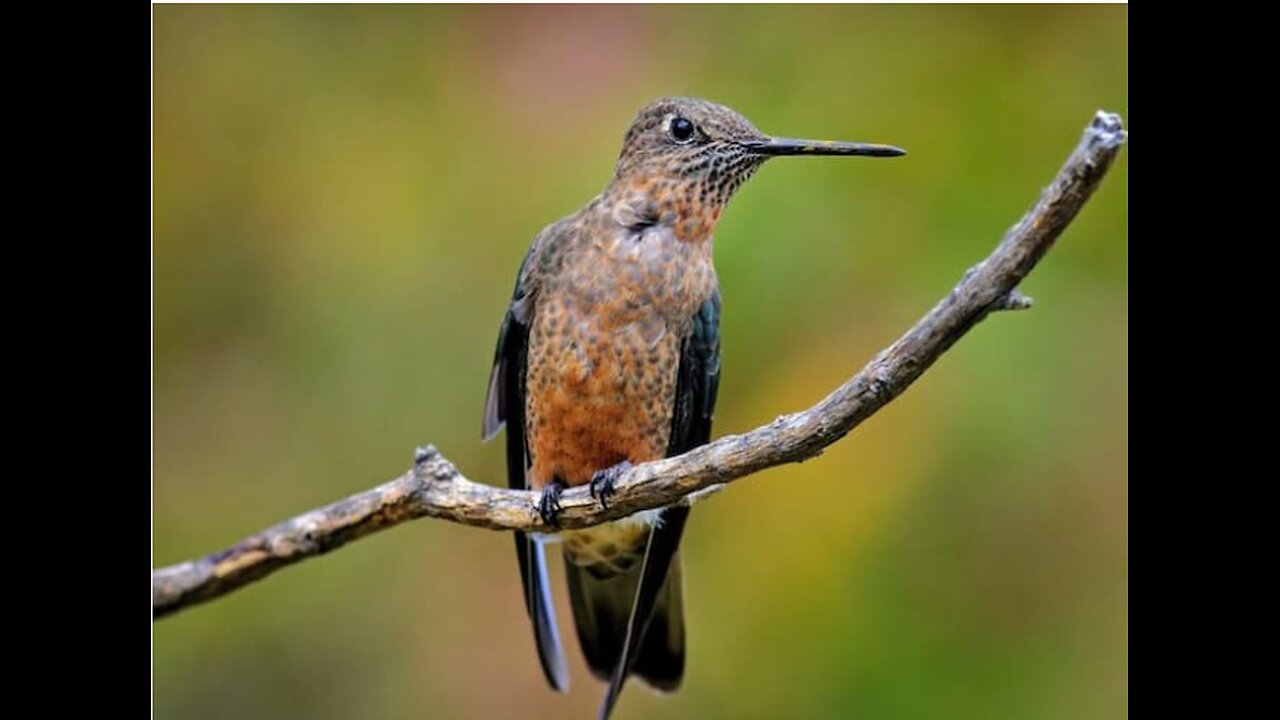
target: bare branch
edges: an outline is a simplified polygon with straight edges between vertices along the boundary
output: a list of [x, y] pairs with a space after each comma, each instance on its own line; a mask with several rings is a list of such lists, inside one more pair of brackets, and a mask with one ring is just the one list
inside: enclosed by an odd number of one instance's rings
[[[619, 477], [607, 511], [589, 496], [586, 488], [570, 488], [561, 498], [560, 528], [582, 528], [676, 502], [692, 502], [722, 489], [723, 484], [773, 466], [812, 458], [905, 390], [955, 342], [992, 311], [1030, 307], [1031, 300], [1015, 290], [1095, 191], [1127, 137], [1118, 115], [1099, 111], [1085, 131], [1082, 140], [1032, 209], [1006, 233], [1000, 245], [904, 335], [872, 359], [862, 370], [809, 410], [785, 416], [746, 434], [728, 436], [679, 456], [637, 465]], [[221, 596], [289, 564], [338, 548], [350, 541], [412, 519], [428, 516], [495, 530], [553, 531], [534, 510], [536, 493], [487, 486], [470, 481], [432, 447], [419, 449], [412, 470], [389, 483], [283, 522], [215, 555], [153, 571], [153, 617], [161, 617], [193, 604]]]

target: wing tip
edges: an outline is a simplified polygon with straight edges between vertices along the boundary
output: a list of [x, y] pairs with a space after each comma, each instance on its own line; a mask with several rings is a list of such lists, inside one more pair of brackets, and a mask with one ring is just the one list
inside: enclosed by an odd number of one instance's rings
[[561, 643], [550, 592], [550, 587], [544, 550], [531, 539], [527, 540], [532, 555], [531, 582], [535, 585], [530, 588], [535, 637], [540, 663], [548, 682], [555, 691], [562, 693], [568, 692], [569, 682], [566, 658]]
[[482, 442], [490, 442], [505, 426], [505, 421], [486, 416], [483, 423], [481, 437]]
[[486, 393], [481, 439], [484, 443], [495, 437], [505, 424], [505, 414], [502, 399], [502, 394], [499, 386], [505, 374], [506, 360], [499, 360], [491, 370]]
[[563, 694], [567, 694], [570, 689], [570, 681], [568, 675], [567, 667], [564, 662], [564, 658], [560, 657], [554, 667], [544, 667], [549, 683], [555, 692]]
[[569, 692], [570, 684], [567, 666], [564, 655], [560, 648], [558, 642], [553, 642], [551, 648], [539, 647], [539, 657], [544, 676], [553, 690], [558, 693], [564, 694]]

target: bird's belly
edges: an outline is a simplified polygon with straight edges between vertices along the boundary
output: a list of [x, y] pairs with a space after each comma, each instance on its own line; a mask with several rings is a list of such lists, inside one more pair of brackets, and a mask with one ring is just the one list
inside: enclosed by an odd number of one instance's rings
[[598, 318], [607, 316], [598, 307], [589, 317], [570, 302], [552, 299], [543, 303], [531, 329], [526, 380], [526, 429], [531, 457], [529, 483], [536, 490], [557, 479], [570, 487], [589, 483], [594, 473], [626, 460], [635, 464], [665, 456], [668, 445], [678, 365], [679, 341], [660, 318], [639, 319], [613, 328]]
[[560, 534], [568, 560], [579, 566], [591, 568], [598, 574], [626, 573], [642, 561], [650, 533], [661, 511], [651, 509], [619, 520], [580, 530], [566, 531]]

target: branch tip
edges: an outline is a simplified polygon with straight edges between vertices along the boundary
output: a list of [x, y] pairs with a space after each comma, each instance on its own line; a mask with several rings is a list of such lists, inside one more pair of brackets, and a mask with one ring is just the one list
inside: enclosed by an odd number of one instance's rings
[[1107, 147], [1115, 148], [1127, 141], [1128, 133], [1124, 128], [1122, 119], [1119, 114], [1106, 111], [1101, 109], [1096, 112], [1094, 117], [1086, 131], [1086, 135], [1091, 135]]

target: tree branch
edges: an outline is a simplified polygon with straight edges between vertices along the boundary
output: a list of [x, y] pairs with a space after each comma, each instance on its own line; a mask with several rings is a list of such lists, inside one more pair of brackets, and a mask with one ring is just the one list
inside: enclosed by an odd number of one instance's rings
[[[619, 477], [607, 511], [589, 496], [586, 488], [570, 488], [561, 498], [560, 528], [582, 528], [677, 502], [693, 502], [722, 488], [723, 484], [773, 466], [812, 458], [905, 390], [955, 342], [992, 311], [1029, 308], [1032, 302], [1015, 288], [1055, 242], [1099, 184], [1128, 136], [1118, 115], [1099, 111], [1085, 131], [1082, 140], [1032, 209], [1006, 233], [1000, 245], [904, 335], [872, 359], [860, 372], [810, 409], [783, 417], [745, 434], [727, 436], [679, 456], [637, 465]], [[283, 522], [216, 554], [153, 571], [153, 617], [158, 618], [186, 607], [228, 593], [291, 563], [330, 551], [356, 539], [412, 519], [428, 516], [495, 530], [554, 531], [535, 512], [536, 493], [481, 485], [467, 479], [430, 445], [418, 450], [412, 470], [389, 483]]]

